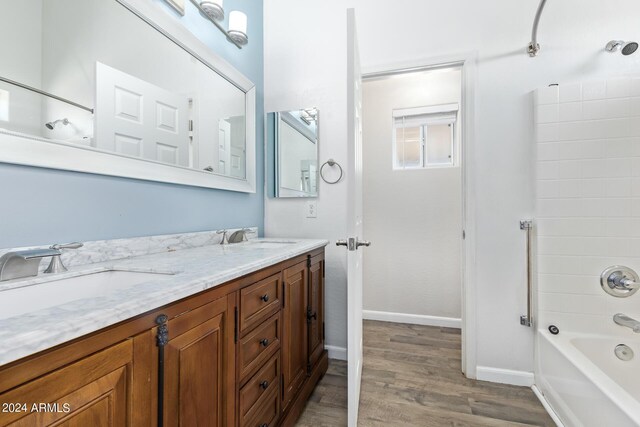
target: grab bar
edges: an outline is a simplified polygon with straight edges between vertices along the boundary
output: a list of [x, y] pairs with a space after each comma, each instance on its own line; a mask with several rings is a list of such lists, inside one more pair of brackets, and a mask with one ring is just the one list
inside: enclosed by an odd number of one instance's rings
[[533, 226], [531, 220], [522, 220], [520, 223], [520, 229], [526, 231], [526, 260], [527, 282], [527, 315], [520, 315], [520, 324], [527, 327], [533, 327], [532, 308], [532, 292], [531, 257], [531, 235]]

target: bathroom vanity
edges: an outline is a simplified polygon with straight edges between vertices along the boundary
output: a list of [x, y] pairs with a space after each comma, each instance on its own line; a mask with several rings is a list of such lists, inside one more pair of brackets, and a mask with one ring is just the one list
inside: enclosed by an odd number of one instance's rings
[[[91, 299], [87, 298], [0, 320], [0, 345], [0, 425], [131, 426], [289, 426], [294, 424], [317, 382], [327, 370], [328, 359], [324, 344], [324, 240], [300, 240], [284, 242], [257, 239], [235, 245], [211, 245], [146, 255], [91, 265], [96, 272], [107, 265], [116, 272], [147, 265], [161, 266], [172, 274], [153, 280]], [[45, 337], [22, 346], [18, 343], [29, 343], [29, 336]], [[55, 281], [41, 285], [56, 286]], [[77, 274], [72, 267], [68, 275]], [[87, 324], [93, 315], [93, 325]]]

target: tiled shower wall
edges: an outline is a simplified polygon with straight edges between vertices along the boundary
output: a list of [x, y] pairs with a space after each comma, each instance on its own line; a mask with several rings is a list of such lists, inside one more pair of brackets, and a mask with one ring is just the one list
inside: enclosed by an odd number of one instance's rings
[[545, 328], [551, 323], [566, 330], [624, 335], [633, 333], [613, 323], [612, 315], [621, 312], [640, 319], [640, 292], [628, 298], [616, 298], [605, 293], [600, 286], [600, 274], [608, 266], [619, 264], [628, 266], [640, 273], [640, 78], [621, 78], [612, 80], [554, 86], [540, 89], [535, 93], [536, 127], [536, 219], [538, 327]]

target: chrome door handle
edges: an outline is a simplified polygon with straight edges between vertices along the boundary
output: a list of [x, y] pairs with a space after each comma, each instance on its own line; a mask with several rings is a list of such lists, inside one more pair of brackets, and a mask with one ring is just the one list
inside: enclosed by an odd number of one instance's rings
[[345, 246], [347, 247], [349, 251], [353, 251], [357, 250], [360, 246], [367, 246], [367, 247], [371, 245], [371, 243], [367, 241], [359, 241], [357, 238], [351, 237], [346, 240], [337, 240], [336, 242], [336, 246]]
[[357, 248], [361, 246], [369, 247], [371, 244], [371, 242], [367, 241], [357, 241], [356, 239], [356, 248]]

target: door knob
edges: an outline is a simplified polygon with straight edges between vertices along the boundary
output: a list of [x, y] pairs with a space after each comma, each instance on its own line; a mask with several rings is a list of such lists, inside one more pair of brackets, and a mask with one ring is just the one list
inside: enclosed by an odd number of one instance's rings
[[337, 240], [336, 242], [336, 246], [348, 246], [348, 242], [345, 240]]

